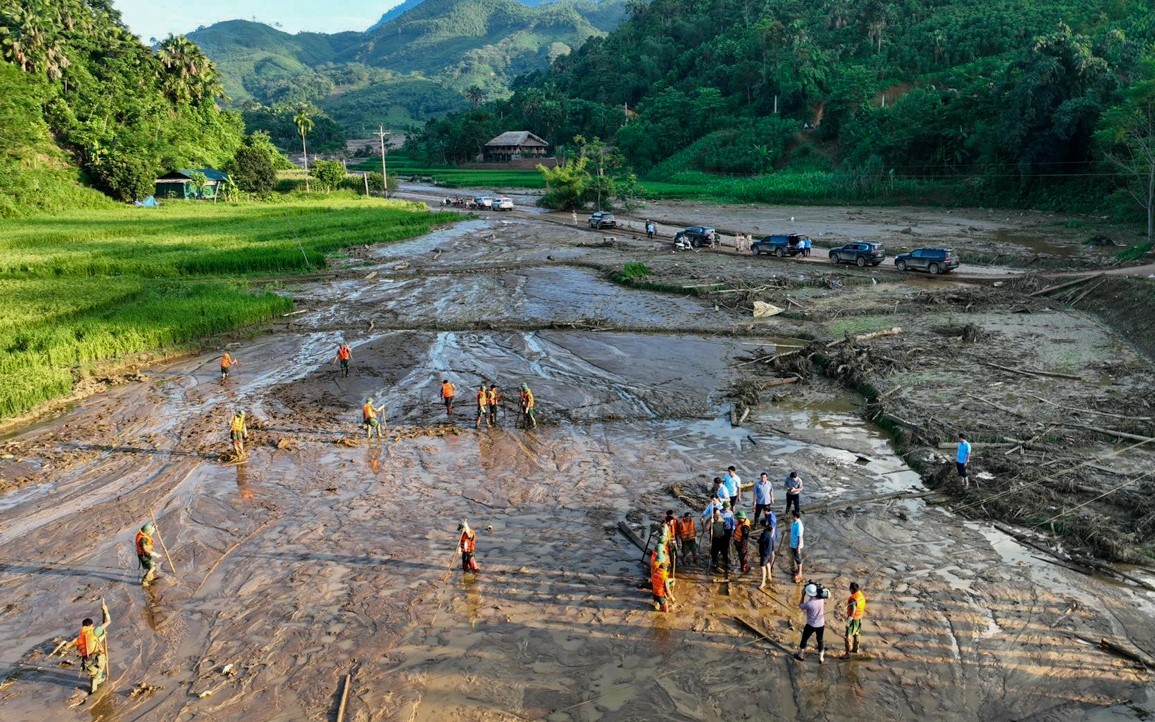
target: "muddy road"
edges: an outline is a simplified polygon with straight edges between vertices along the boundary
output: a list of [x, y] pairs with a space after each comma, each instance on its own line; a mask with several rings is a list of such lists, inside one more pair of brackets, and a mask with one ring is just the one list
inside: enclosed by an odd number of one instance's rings
[[[750, 372], [744, 359], [803, 347], [818, 323], [800, 316], [754, 325], [747, 312], [718, 298], [659, 294], [612, 284], [606, 271], [640, 259], [662, 278], [706, 282], [741, 273], [747, 264], [721, 256], [704, 267], [636, 241], [603, 248], [587, 233], [516, 215], [469, 222], [412, 241], [359, 251], [328, 280], [288, 287], [302, 312], [227, 345], [241, 363], [230, 382], [219, 383], [214, 353], [144, 369], [145, 379], [84, 400], [64, 416], [0, 441], [0, 718], [8, 720], [336, 720], [345, 676], [352, 674], [345, 720], [920, 719], [1047, 720], [1136, 719], [1152, 712], [1150, 673], [1095, 646], [1104, 637], [1149, 658], [1155, 650], [1155, 600], [1149, 592], [1065, 568], [983, 522], [968, 521], [948, 509], [945, 497], [893, 498], [924, 487], [881, 430], [861, 420], [862, 399], [832, 384], [813, 383], [758, 405], [740, 429], [730, 426], [730, 389]], [[730, 463], [749, 481], [765, 470], [777, 484], [792, 469], [804, 478], [808, 576], [830, 586], [827, 644], [841, 653], [842, 604], [850, 581], [860, 582], [869, 600], [861, 659], [792, 660], [803, 622], [785, 559], [765, 592], [751, 573], [725, 583], [699, 566], [678, 570], [673, 613], [654, 613], [640, 553], [615, 527], [624, 519], [643, 536], [665, 509], [687, 510], [669, 491], [675, 483], [693, 502]], [[104, 598], [111, 609], [111, 685], [87, 698], [77, 665], [48, 655]], [[519, 429], [508, 399], [494, 429], [474, 430], [472, 394], [480, 382], [500, 384], [509, 400], [527, 382], [539, 400], [539, 428]], [[142, 590], [131, 543], [135, 530], [154, 515], [176, 569]], [[251, 415], [248, 463], [223, 462], [229, 415], [238, 407]], [[455, 552], [456, 526], [464, 518], [478, 531], [479, 576], [463, 578]], [[368, 396], [386, 404], [387, 439], [365, 442], [358, 409]], [[458, 385], [459, 410], [448, 418], [436, 395], [445, 377]], [[838, 291], [816, 275], [798, 299], [809, 306]], [[332, 359], [342, 337], [353, 345], [352, 375], [342, 379]], [[879, 284], [888, 293], [917, 295], [916, 284]], [[737, 615], [766, 632], [762, 639], [734, 622]]]

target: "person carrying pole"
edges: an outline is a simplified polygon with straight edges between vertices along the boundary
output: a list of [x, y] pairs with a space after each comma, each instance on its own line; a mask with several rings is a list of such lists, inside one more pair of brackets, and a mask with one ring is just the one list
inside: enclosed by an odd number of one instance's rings
[[371, 439], [374, 430], [376, 430], [378, 438], [382, 439], [382, 425], [380, 420], [378, 419], [377, 414], [383, 412], [385, 408], [385, 404], [378, 406], [374, 406], [374, 399], [369, 398], [362, 408], [363, 420], [363, 424], [366, 428], [367, 440]]
[[491, 426], [496, 426], [498, 422], [498, 412], [502, 398], [501, 394], [496, 384], [491, 384], [488, 391], [488, 398], [487, 398], [489, 413], [489, 422]]
[[476, 395], [477, 403], [477, 415], [475, 425], [475, 429], [480, 429], [480, 425], [484, 419], [488, 428], [492, 427], [489, 421], [489, 395], [484, 383], [480, 384]]
[[96, 626], [92, 618], [85, 618], [77, 638], [73, 642], [81, 659], [81, 666], [83, 670], [90, 678], [90, 694], [95, 694], [100, 686], [106, 679], [108, 664], [107, 639], [107, 631], [111, 622], [110, 612], [102, 598], [101, 604], [102, 616], [102, 622], [100, 626]]
[[865, 614], [866, 600], [857, 583], [851, 582], [850, 587], [850, 595], [846, 603], [846, 611], [847, 621], [845, 633], [845, 649], [844, 658], [849, 658], [854, 654], [858, 654], [862, 620]]
[[687, 557], [692, 554], [695, 565], [699, 564], [698, 551], [698, 546], [696, 525], [691, 512], [685, 512], [678, 524], [678, 534], [681, 551], [681, 560], [684, 566], [687, 561]]
[[237, 410], [234, 414], [230, 422], [230, 435], [234, 452], [238, 459], [245, 457], [245, 452], [244, 443], [247, 438], [247, 433], [246, 416], [244, 410]]
[[239, 365], [239, 361], [232, 357], [230, 353], [226, 351], [221, 358], [220, 365], [221, 381], [223, 382], [227, 380], [230, 373], [230, 369], [234, 366]]
[[153, 523], [149, 522], [143, 525], [136, 535], [134, 544], [139, 563], [144, 571], [140, 584], [144, 587], [149, 586], [155, 578], [158, 555], [154, 549], [153, 538], [155, 527]]
[[670, 576], [667, 562], [653, 564], [651, 578], [654, 610], [665, 613], [669, 611], [669, 603], [676, 601], [672, 594], [674, 581]]
[[349, 377], [349, 365], [351, 358], [351, 347], [343, 340], [338, 349], [335, 361], [340, 364], [343, 377]]
[[455, 397], [455, 386], [448, 379], [444, 379], [441, 388], [441, 397], [445, 407], [447, 416], [452, 416], [452, 408]]
[[534, 429], [537, 425], [534, 411], [535, 403], [534, 396], [527, 383], [523, 383], [521, 387], [520, 404], [521, 414], [523, 418], [525, 428], [530, 428], [531, 424]]
[[468, 573], [479, 574], [479, 569], [475, 559], [476, 538], [476, 534], [470, 527], [467, 520], [463, 520], [458, 526], [460, 533], [458, 552], [462, 555], [462, 567], [463, 573]]

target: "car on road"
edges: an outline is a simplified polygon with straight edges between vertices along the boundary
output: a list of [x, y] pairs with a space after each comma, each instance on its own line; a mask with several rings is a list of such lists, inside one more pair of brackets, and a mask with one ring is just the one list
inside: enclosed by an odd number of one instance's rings
[[487, 208], [492, 208], [493, 204], [493, 198], [486, 196], [478, 196], [473, 198], [473, 207], [477, 209]]
[[806, 236], [795, 234], [777, 234], [767, 236], [751, 244], [751, 253], [755, 255], [770, 254], [780, 257], [800, 255], [805, 252], [805, 241], [809, 240]]
[[829, 259], [833, 264], [848, 263], [853, 263], [863, 268], [868, 265], [877, 266], [883, 261], [885, 256], [884, 248], [881, 243], [865, 242], [852, 242], [829, 250]]
[[505, 196], [499, 196], [493, 203], [493, 208], [496, 210], [514, 210], [514, 205], [513, 200]]
[[690, 248], [708, 247], [713, 245], [717, 238], [717, 233], [714, 228], [699, 226], [693, 226], [684, 229], [676, 233], [674, 237], [674, 244], [680, 246], [687, 246]]
[[599, 211], [591, 214], [587, 221], [590, 228], [600, 229], [607, 228], [616, 228], [617, 225], [616, 220], [612, 213]]
[[920, 248], [907, 253], [900, 254], [895, 257], [895, 265], [898, 271], [917, 270], [925, 271], [932, 275], [936, 275], [940, 273], [947, 273], [961, 266], [958, 258], [951, 249], [943, 248]]

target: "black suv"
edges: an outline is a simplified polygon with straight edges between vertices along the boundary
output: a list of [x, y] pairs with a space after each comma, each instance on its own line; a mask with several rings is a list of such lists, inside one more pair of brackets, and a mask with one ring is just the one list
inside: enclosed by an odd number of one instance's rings
[[751, 244], [751, 254], [758, 255], [769, 253], [779, 257], [800, 255], [804, 253], [806, 236], [795, 234], [788, 235], [770, 235]]
[[600, 229], [607, 228], [616, 228], [616, 220], [612, 213], [599, 211], [591, 214], [587, 222], [590, 228]]
[[688, 244], [691, 248], [709, 247], [713, 245], [717, 237], [715, 229], [707, 227], [697, 226], [693, 226], [680, 231], [675, 235], [673, 240], [676, 245]]
[[868, 265], [876, 266], [883, 262], [885, 255], [882, 243], [860, 242], [853, 242], [830, 250], [829, 255], [830, 261], [835, 264], [844, 263], [854, 263], [860, 267]]
[[960, 262], [951, 249], [941, 248], [921, 248], [895, 256], [895, 265], [898, 271], [915, 270], [923, 270], [933, 275], [950, 272], [960, 266]]

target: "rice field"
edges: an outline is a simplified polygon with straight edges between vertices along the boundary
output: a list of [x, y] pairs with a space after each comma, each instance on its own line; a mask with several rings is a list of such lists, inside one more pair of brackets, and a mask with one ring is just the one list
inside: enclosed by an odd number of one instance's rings
[[261, 321], [291, 308], [292, 300], [265, 290], [263, 280], [277, 274], [306, 272], [324, 268], [333, 254], [345, 246], [396, 241], [428, 232], [436, 224], [456, 220], [453, 214], [429, 213], [415, 205], [374, 199], [335, 197], [266, 204], [216, 204], [172, 202], [158, 209], [121, 208], [9, 221], [0, 228], [0, 419], [25, 413], [42, 402], [68, 394], [79, 376], [131, 354], [177, 349], [203, 338]]

